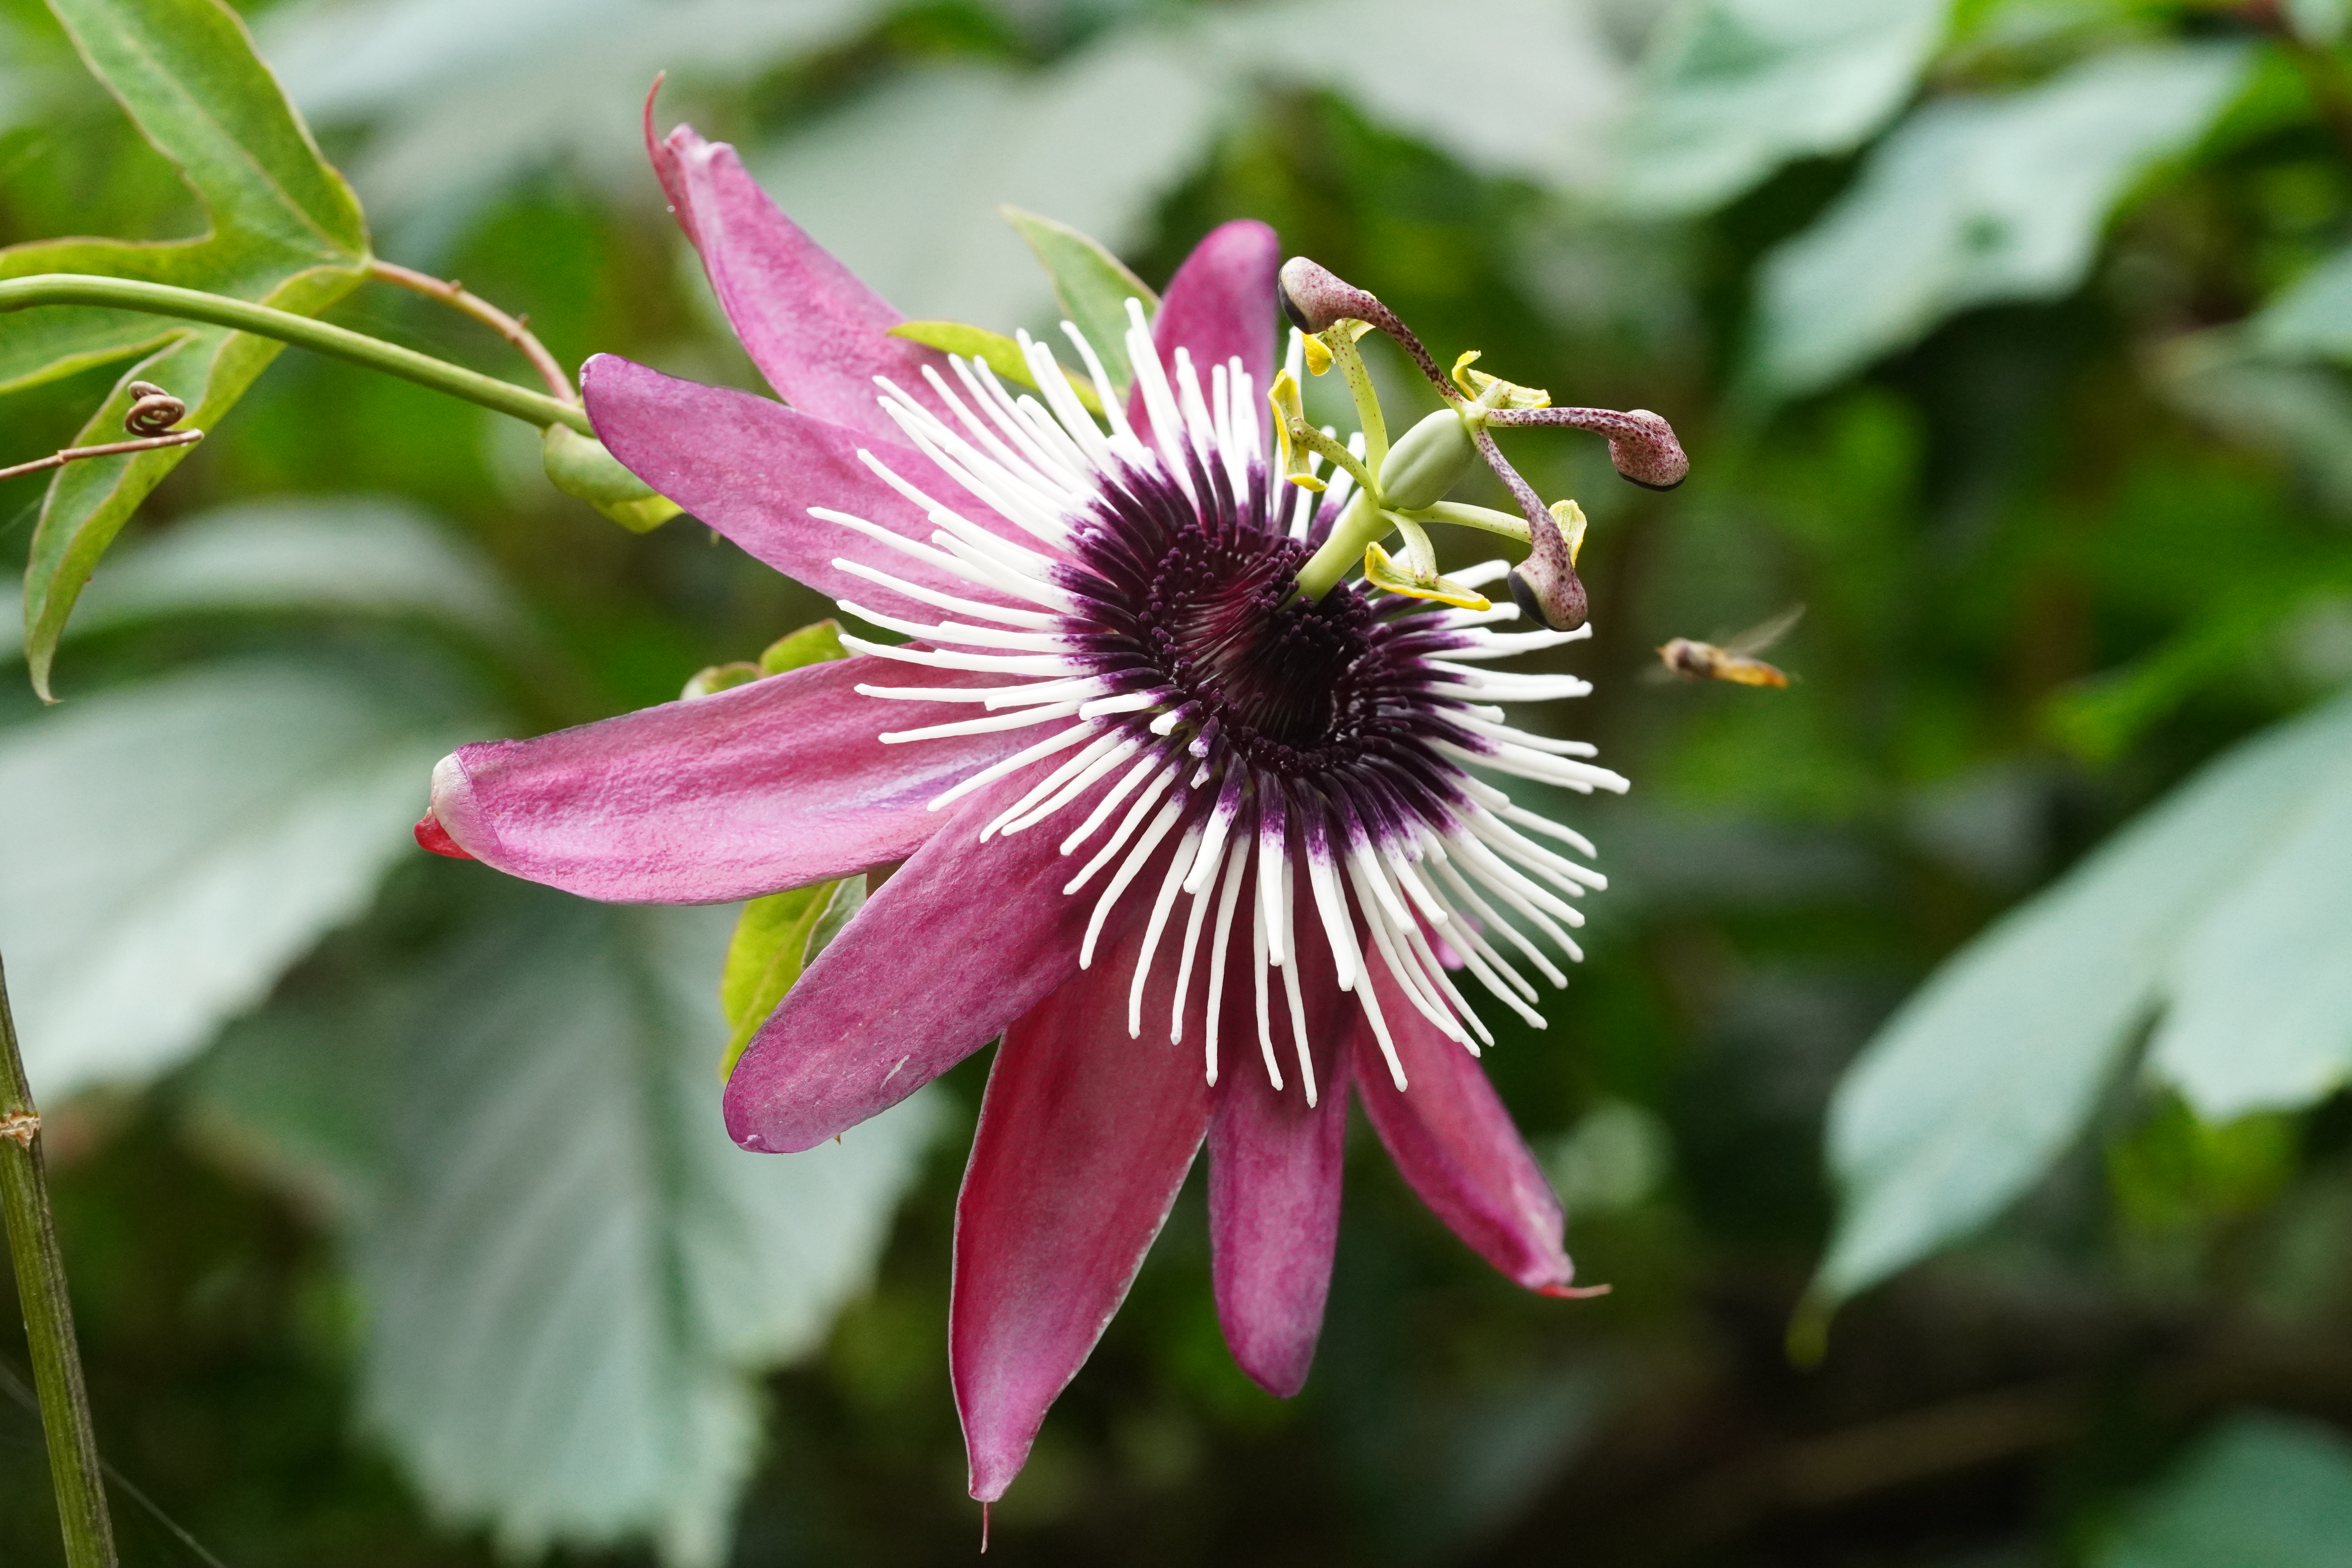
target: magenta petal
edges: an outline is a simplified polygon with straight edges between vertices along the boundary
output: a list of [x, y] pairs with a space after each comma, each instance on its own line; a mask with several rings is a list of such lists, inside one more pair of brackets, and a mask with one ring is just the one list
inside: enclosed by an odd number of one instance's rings
[[648, 150], [680, 223], [700, 255], [715, 293], [746, 351], [773, 389], [800, 411], [886, 440], [897, 439], [897, 428], [877, 405], [873, 377], [885, 374], [928, 405], [935, 401], [921, 375], [926, 364], [945, 369], [940, 353], [886, 334], [904, 318], [788, 218], [751, 178], [731, 144], [709, 142], [683, 124], [659, 142], [651, 137], [651, 100], [646, 105]]
[[898, 860], [911, 854], [945, 824], [925, 803], [970, 773], [1027, 742], [1020, 731], [884, 746], [877, 732], [970, 717], [972, 705], [881, 700], [856, 694], [855, 684], [950, 686], [991, 686], [993, 677], [924, 670], [866, 656], [809, 667], [689, 701], [675, 702], [533, 739], [464, 746], [436, 768], [431, 818], [455, 847], [499, 869], [593, 899], [639, 902], [712, 902], [759, 895]]
[[755, 395], [677, 379], [614, 356], [596, 355], [582, 369], [583, 395], [600, 438], [631, 471], [758, 559], [829, 596], [904, 609], [908, 602], [832, 564], [838, 557], [862, 562], [906, 581], [969, 598], [999, 599], [953, 573], [938, 569], [840, 524], [809, 515], [813, 505], [843, 511], [915, 541], [928, 541], [936, 531], [926, 513], [878, 479], [856, 456], [863, 447], [922, 492], [986, 528], [1037, 544], [958, 488], [920, 453], [807, 416]]
[[[879, 889], [809, 968], [751, 1043], [727, 1085], [723, 1105], [729, 1131], [745, 1148], [787, 1152], [813, 1147], [897, 1102], [986, 1043], [1076, 973], [1081, 942], [1101, 882], [1076, 896], [1062, 891], [1084, 859], [1063, 858], [1052, 826], [981, 843], [978, 831], [1023, 793], [1036, 774], [1024, 769], [957, 804], [950, 821]], [[1139, 900], [1131, 896], [1116, 908], [1106, 929], [1106, 943], [1136, 923]]]
[[[1192, 1045], [1171, 1045], [1163, 1030], [1129, 1038], [1126, 1006], [1140, 936], [1133, 932], [1013, 1026], [993, 1064], [958, 1207], [950, 1333], [950, 1371], [970, 1457], [972, 1497], [998, 1499], [1024, 1464], [1048, 1407], [1086, 1360], [1123, 1298], [1173, 1204], [1207, 1125], [1211, 1105], [1200, 1053]], [[1146, 994], [1145, 1016], [1166, 1018], [1172, 979], [1164, 953]]]
[[1353, 1036], [1357, 1089], [1370, 1121], [1406, 1181], [1437, 1216], [1505, 1275], [1532, 1290], [1564, 1287], [1574, 1269], [1562, 1246], [1563, 1215], [1559, 1202], [1481, 1068], [1461, 1045], [1439, 1034], [1396, 988], [1384, 965], [1374, 960], [1378, 997], [1407, 1077], [1409, 1090], [1399, 1093], [1368, 1024], [1359, 1018]]
[[[1187, 349], [1206, 395], [1212, 369], [1238, 355], [1262, 399], [1273, 382], [1277, 277], [1281, 256], [1275, 230], [1255, 220], [1234, 220], [1212, 231], [1193, 249], [1171, 280], [1153, 323], [1153, 340], [1171, 377], [1178, 346]], [[1149, 423], [1139, 393], [1130, 395], [1129, 419], [1148, 432]]]
[[1310, 1110], [1297, 1078], [1293, 1042], [1278, 976], [1273, 980], [1276, 1040], [1287, 1087], [1277, 1094], [1255, 1049], [1255, 1004], [1249, 985], [1227, 992], [1222, 1037], [1238, 1048], [1229, 1049], [1209, 1136], [1209, 1194], [1213, 1267], [1218, 1313], [1228, 1344], [1242, 1369], [1270, 1394], [1288, 1398], [1304, 1386], [1321, 1325], [1338, 1235], [1350, 1060], [1346, 1043], [1355, 1003], [1337, 989], [1334, 965], [1318, 922], [1301, 919], [1293, 927], [1300, 945], [1302, 995], [1319, 1102]]

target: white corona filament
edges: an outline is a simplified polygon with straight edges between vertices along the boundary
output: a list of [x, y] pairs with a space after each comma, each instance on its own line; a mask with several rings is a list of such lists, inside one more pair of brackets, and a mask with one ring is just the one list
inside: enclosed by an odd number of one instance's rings
[[[958, 357], [923, 373], [927, 399], [878, 377], [879, 404], [907, 440], [966, 497], [960, 511], [865, 451], [858, 458], [924, 521], [915, 529], [815, 507], [810, 514], [896, 552], [895, 571], [842, 557], [832, 565], [877, 590], [880, 609], [845, 598], [843, 611], [913, 640], [898, 645], [845, 636], [845, 646], [885, 660], [995, 679], [995, 684], [856, 687], [877, 700], [978, 705], [979, 716], [878, 732], [892, 746], [1049, 726], [1046, 735], [971, 772], [928, 803], [935, 811], [1019, 774], [976, 830], [982, 840], [1015, 837], [1087, 805], [1057, 849], [1071, 858], [1116, 823], [1060, 890], [1076, 898], [1108, 868], [1090, 912], [1078, 962], [1088, 968], [1126, 900], [1147, 899], [1127, 1003], [1128, 1035], [1141, 1039], [1153, 973], [1173, 965], [1166, 1037], [1172, 1046], [1200, 1019], [1208, 1083], [1217, 1083], [1233, 963], [1241, 958], [1264, 1072], [1281, 1091], [1286, 1057], [1310, 1106], [1319, 1093], [1315, 1052], [1334, 1044], [1309, 1039], [1302, 940], [1320, 939], [1339, 990], [1352, 994], [1396, 1087], [1407, 1085], [1385, 1007], [1404, 1006], [1474, 1055], [1494, 1037], [1453, 976], [1456, 968], [1534, 1028], [1545, 1024], [1522, 963], [1556, 987], [1567, 979], [1537, 938], [1575, 961], [1580, 913], [1569, 900], [1606, 887], [1588, 838], [1523, 805], [1475, 770], [1583, 793], [1624, 790], [1623, 778], [1590, 762], [1594, 748], [1513, 727], [1507, 707], [1578, 698], [1591, 687], [1575, 676], [1496, 671], [1490, 662], [1557, 647], [1591, 633], [1490, 630], [1519, 620], [1517, 605], [1416, 613], [1413, 628], [1444, 634], [1443, 655], [1421, 658], [1421, 695], [1447, 732], [1425, 742], [1454, 768], [1457, 799], [1404, 841], [1328, 841], [1328, 827], [1297, 811], [1253, 811], [1238, 758], [1221, 768], [1197, 725], [1199, 708], [1162, 679], [1101, 672], [1083, 651], [1089, 602], [1069, 569], [1081, 531], [1141, 485], [1172, 485], [1192, 507], [1206, 510], [1201, 481], [1221, 479], [1239, 503], [1269, 484], [1267, 528], [1302, 542], [1352, 485], [1343, 470], [1318, 494], [1272, 477], [1258, 388], [1238, 358], [1201, 368], [1180, 348], [1164, 368], [1140, 303], [1129, 300], [1124, 340], [1145, 425], [1133, 425], [1097, 350], [1073, 324], [1063, 324], [1105, 412], [1097, 424], [1045, 343], [1018, 339], [1036, 395], [1010, 390], [991, 367]], [[1497, 560], [1453, 574], [1466, 587], [1499, 582], [1509, 568]], [[1293, 332], [1288, 363], [1297, 374], [1302, 341]], [[1248, 934], [1234, 929], [1245, 901]]]

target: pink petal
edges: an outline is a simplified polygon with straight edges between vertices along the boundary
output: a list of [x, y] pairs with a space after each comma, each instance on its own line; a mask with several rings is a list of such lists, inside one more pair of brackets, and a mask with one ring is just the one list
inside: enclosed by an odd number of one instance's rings
[[[1153, 322], [1153, 339], [1172, 378], [1176, 347], [1187, 349], [1206, 396], [1212, 368], [1238, 354], [1254, 382], [1256, 395], [1262, 399], [1272, 384], [1276, 317], [1276, 277], [1282, 257], [1275, 230], [1255, 220], [1235, 220], [1218, 226], [1200, 242], [1172, 277]], [[1144, 432], [1150, 428], [1139, 392], [1130, 397], [1129, 418]]]
[[912, 540], [928, 541], [937, 530], [925, 512], [884, 483], [856, 456], [863, 447], [924, 494], [981, 525], [1034, 547], [1037, 542], [969, 496], [919, 452], [807, 416], [755, 395], [680, 380], [612, 355], [596, 355], [582, 369], [583, 395], [600, 438], [632, 472], [757, 558], [826, 595], [903, 610], [908, 603], [887, 589], [838, 569], [835, 559], [860, 561], [905, 581], [993, 603], [1003, 597], [878, 542], [847, 527], [808, 515], [818, 505], [856, 516]]
[[688, 126], [678, 125], [665, 141], [654, 139], [651, 97], [645, 107], [648, 153], [678, 220], [702, 258], [711, 286], [743, 346], [772, 387], [799, 411], [885, 440], [897, 440], [897, 428], [877, 405], [873, 376], [885, 374], [928, 405], [934, 401], [920, 374], [926, 364], [945, 368], [944, 355], [886, 333], [904, 319], [788, 218], [751, 178], [730, 144], [708, 142]]
[[1277, 1397], [1290, 1397], [1304, 1386], [1321, 1325], [1338, 1233], [1350, 1058], [1345, 1046], [1356, 1002], [1337, 989], [1333, 963], [1319, 924], [1310, 918], [1296, 921], [1306, 1020], [1318, 1082], [1318, 1104], [1310, 1110], [1297, 1074], [1296, 1053], [1278, 974], [1270, 980], [1275, 1037], [1286, 1087], [1275, 1092], [1256, 1047], [1255, 1002], [1249, 984], [1227, 992], [1220, 1045], [1230, 1041], [1209, 1137], [1209, 1196], [1213, 1266], [1219, 1320], [1236, 1361], [1255, 1382]]
[[1480, 1066], [1461, 1045], [1444, 1037], [1411, 1005], [1378, 959], [1372, 961], [1379, 997], [1410, 1087], [1400, 1094], [1367, 1023], [1359, 1017], [1353, 1034], [1357, 1089], [1369, 1117], [1404, 1178], [1436, 1215], [1501, 1272], [1529, 1289], [1550, 1290], [1568, 1285], [1574, 1269], [1562, 1246], [1563, 1211]]
[[[746, 1148], [788, 1152], [814, 1146], [896, 1103], [985, 1044], [1077, 973], [1081, 941], [1102, 881], [1071, 896], [1062, 889], [1085, 860], [1061, 857], [1054, 824], [981, 843], [978, 831], [1020, 795], [1037, 776], [1034, 764], [957, 804], [950, 820], [877, 891], [809, 968], [751, 1043], [728, 1083], [723, 1102], [729, 1132]], [[1147, 901], [1131, 892], [1113, 911], [1105, 942], [1122, 936]], [[1078, 821], [1083, 799], [1058, 820]]]
[[974, 705], [874, 700], [854, 692], [856, 684], [986, 687], [999, 678], [908, 668], [868, 655], [809, 667], [689, 701], [675, 702], [529, 740], [464, 746], [436, 768], [431, 817], [453, 847], [509, 873], [604, 901], [707, 903], [755, 896], [895, 861], [910, 855], [944, 825], [945, 814], [926, 811], [926, 802], [975, 770], [1028, 742], [1020, 730], [884, 746], [877, 732], [971, 717]]
[[[970, 1458], [971, 1496], [997, 1500], [1024, 1464], [1048, 1407], [1087, 1359], [1124, 1296], [1178, 1194], [1209, 1120], [1210, 1099], [1197, 1047], [1170, 1044], [1163, 1029], [1130, 1040], [1127, 1031], [1128, 994], [1141, 940], [1138, 931], [1097, 957], [1097, 966], [1056, 991], [1009, 1028], [992, 1071], [958, 1207], [950, 1349], [951, 1374]], [[1174, 968], [1161, 953], [1147, 993], [1146, 1016], [1166, 1018]]]

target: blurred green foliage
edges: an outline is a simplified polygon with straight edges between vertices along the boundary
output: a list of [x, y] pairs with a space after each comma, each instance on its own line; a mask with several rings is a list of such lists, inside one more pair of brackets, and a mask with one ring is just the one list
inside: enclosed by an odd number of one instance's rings
[[[1354, 1162], [1329, 1322], [1307, 1393], [1279, 1405], [1233, 1369], [1215, 1329], [1200, 1198], [1191, 1194], [995, 1519], [995, 1549], [1044, 1562], [2299, 1564], [2343, 1532], [2352, 1271], [2351, 1000], [2352, 947], [2340, 751], [2320, 747], [2269, 838], [2239, 808], [2153, 858], [2108, 907], [2077, 861], [2226, 753], [2174, 806], [2331, 722], [2325, 700], [2352, 677], [2352, 69], [2340, 5], [2178, 0], [1493, 0], [1467, 12], [1395, 0], [848, 0], [786, 5], [742, 0], [291, 0], [251, 11], [263, 48], [370, 209], [378, 250], [520, 311], [567, 366], [597, 351], [753, 386], [635, 150], [637, 101], [665, 66], [664, 110], [735, 141], [791, 209], [910, 314], [1009, 330], [1052, 318], [1047, 282], [992, 205], [1009, 200], [1103, 237], [1155, 285], [1212, 223], [1246, 215], [1393, 305], [1433, 346], [1575, 402], [1660, 409], [1696, 459], [1672, 497], [1620, 486], [1595, 446], [1525, 439], [1511, 450], [1541, 491], [1583, 502], [1596, 638], [1560, 656], [1599, 688], [1574, 724], [1636, 788], [1561, 814], [1601, 843], [1612, 884], [1552, 1031], [1507, 1026], [1488, 1065], [1568, 1200], [1580, 1274], [1615, 1293], [1570, 1307], [1524, 1297], [1481, 1269], [1373, 1157]], [[829, 607], [684, 521], [635, 538], [546, 485], [534, 432], [401, 384], [292, 353], [156, 488], [68, 629], [54, 711], [0, 680], [0, 926], [50, 1134], [102, 1442], [120, 1468], [226, 1563], [475, 1563], [508, 1548], [709, 1560], [760, 1563], [932, 1561], [976, 1543], [943, 1354], [951, 1202], [985, 1065], [952, 1073], [852, 1192], [793, 1195], [785, 1163], [711, 1152], [723, 921], [598, 911], [407, 850], [429, 763], [453, 738], [536, 731], [672, 698], [697, 670], [744, 660]], [[0, 4], [0, 239], [184, 237], [203, 215], [29, 0]], [[1659, 642], [1731, 633], [1801, 601], [1786, 693], [1650, 683]], [[504, 344], [425, 300], [362, 289], [330, 318], [521, 379]], [[34, 1425], [0, 1406], [0, 1556], [54, 1560]], [[67, 443], [107, 398], [120, 365], [67, 374], [9, 397], [10, 461]], [[1881, 1248], [1804, 1370], [1786, 1335], [1824, 1252], [1885, 1215]], [[656, 1175], [499, 1138], [557, 1085]], [[528, 1267], [618, 1214], [613, 1272]], [[39, 481], [0, 494], [0, 554], [31, 552]], [[124, 1501], [129, 1563], [197, 1561]], [[609, 1380], [564, 1415], [530, 1358]], [[2011, 1008], [2003, 1024], [1950, 1004], [1959, 975]], [[496, 1301], [473, 1288], [508, 1265], [541, 1283]], [[2105, 866], [2152, 842], [2152, 816], [2107, 846]], [[1859, 1141], [1823, 1147], [1832, 1095]]]

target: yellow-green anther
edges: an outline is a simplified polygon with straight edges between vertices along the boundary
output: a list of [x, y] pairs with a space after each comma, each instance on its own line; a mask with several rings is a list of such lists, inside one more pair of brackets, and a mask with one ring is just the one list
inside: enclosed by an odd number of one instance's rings
[[1452, 378], [1466, 398], [1475, 399], [1479, 390], [1472, 384], [1465, 374], [1467, 367], [1483, 356], [1483, 350], [1465, 350], [1458, 357], [1452, 369]]
[[1303, 357], [1305, 367], [1309, 374], [1318, 377], [1328, 373], [1333, 362], [1332, 351], [1318, 333], [1303, 337]]
[[1465, 395], [1486, 408], [1549, 408], [1551, 400], [1549, 391], [1519, 385], [1469, 367], [1483, 355], [1480, 350], [1465, 351], [1453, 368], [1453, 379]]
[[1578, 503], [1573, 499], [1553, 502], [1549, 510], [1560, 531], [1571, 567], [1577, 563], [1589, 521]]
[[1451, 407], [1429, 414], [1397, 441], [1381, 469], [1380, 503], [1392, 510], [1409, 511], [1427, 507], [1439, 500], [1481, 461], [1466, 416]]
[[1280, 469], [1287, 481], [1303, 489], [1318, 491], [1326, 488], [1325, 482], [1314, 476], [1307, 454], [1308, 448], [1293, 438], [1292, 431], [1307, 429], [1298, 384], [1286, 368], [1278, 372], [1267, 396], [1275, 416]]

